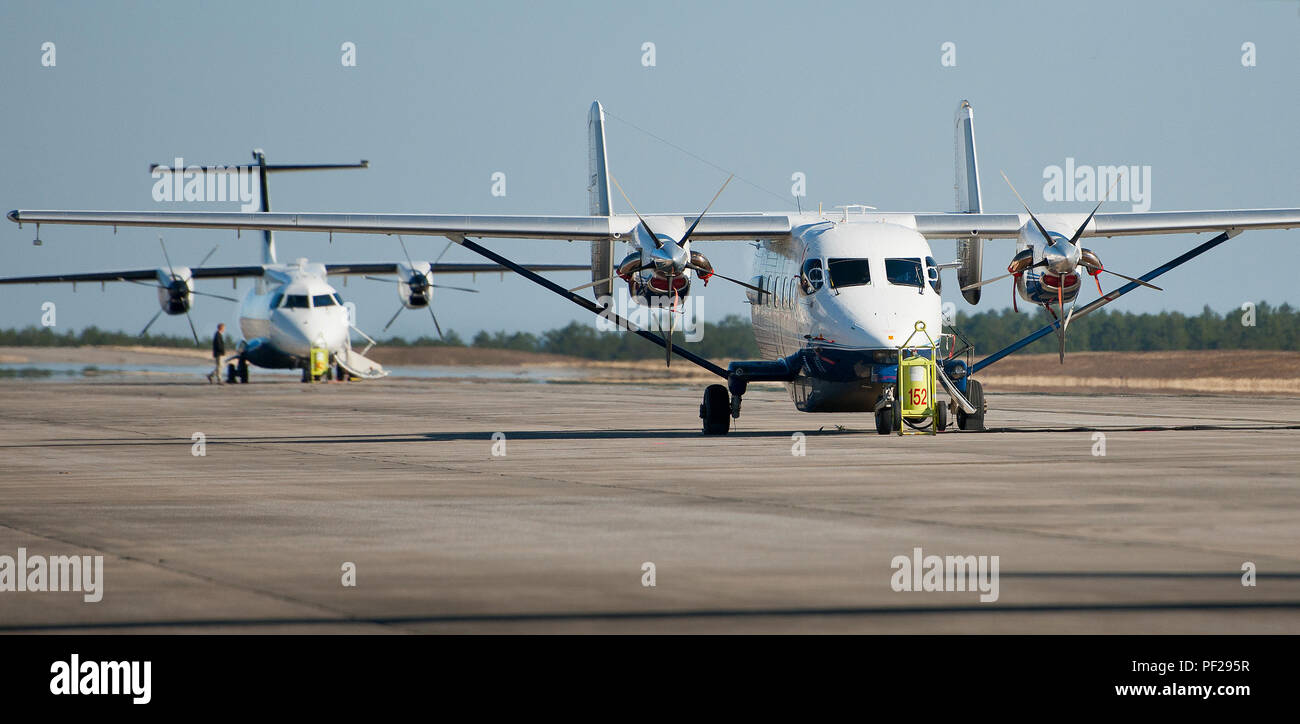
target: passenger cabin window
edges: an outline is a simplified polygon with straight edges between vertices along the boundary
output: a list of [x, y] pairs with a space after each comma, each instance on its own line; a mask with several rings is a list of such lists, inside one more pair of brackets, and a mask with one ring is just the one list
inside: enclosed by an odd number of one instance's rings
[[817, 258], [805, 260], [801, 272], [800, 285], [804, 293], [810, 295], [821, 289], [824, 282], [824, 274], [821, 259]]
[[827, 263], [831, 287], [836, 289], [853, 286], [866, 285], [870, 283], [870, 273], [867, 259], [828, 259]]
[[887, 278], [890, 284], [923, 288], [924, 284], [921, 267], [921, 260], [917, 258], [903, 258], [899, 259], [886, 259], [885, 264]]
[[940, 271], [933, 257], [926, 257], [925, 261], [926, 267], [926, 274], [930, 285], [936, 293], [941, 293], [941, 280]]
[[314, 295], [312, 298], [313, 307], [324, 307], [335, 306], [336, 304], [334, 297], [330, 294], [324, 294], [320, 295]]
[[306, 295], [299, 295], [291, 294], [285, 296], [284, 308], [293, 309], [302, 309], [309, 308], [309, 297]]

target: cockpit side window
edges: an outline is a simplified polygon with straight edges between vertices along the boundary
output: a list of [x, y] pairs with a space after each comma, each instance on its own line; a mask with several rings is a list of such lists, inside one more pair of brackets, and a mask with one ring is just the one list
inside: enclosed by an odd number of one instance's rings
[[324, 307], [335, 306], [336, 302], [331, 294], [322, 294], [312, 296], [312, 303], [315, 308]]
[[803, 292], [808, 295], [813, 294], [821, 289], [824, 283], [824, 271], [822, 267], [822, 262], [820, 258], [813, 258], [805, 261], [801, 271], [800, 285]]
[[310, 307], [308, 295], [288, 294], [285, 298], [284, 307], [291, 309], [305, 309]]
[[933, 257], [925, 257], [926, 270], [926, 274], [930, 285], [936, 293], [941, 293], [941, 280], [940, 271]]
[[827, 259], [828, 274], [831, 287], [835, 289], [870, 284], [870, 271], [867, 259]]
[[917, 258], [885, 259], [886, 274], [888, 281], [892, 284], [920, 288], [924, 287], [921, 265], [921, 260]]
[[273, 309], [279, 308], [282, 302], [284, 295], [283, 293], [276, 293], [270, 301], [270, 308]]

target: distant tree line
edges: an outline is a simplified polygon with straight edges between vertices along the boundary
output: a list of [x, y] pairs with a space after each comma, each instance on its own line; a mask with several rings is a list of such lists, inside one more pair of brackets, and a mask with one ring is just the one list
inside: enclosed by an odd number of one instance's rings
[[[1300, 311], [1287, 304], [1275, 307], [1261, 301], [1253, 311], [1253, 321], [1239, 308], [1220, 315], [1206, 306], [1200, 315], [1190, 316], [1175, 312], [1147, 313], [1110, 312], [1104, 309], [1071, 323], [1067, 340], [1071, 351], [1117, 351], [1249, 349], [1300, 350]], [[540, 332], [478, 332], [468, 344], [455, 332], [449, 330], [442, 339], [426, 335], [412, 340], [396, 337], [378, 341], [382, 347], [450, 346], [505, 349], [565, 355], [597, 360], [635, 360], [661, 357], [662, 350], [633, 334], [599, 331], [593, 323], [574, 321], [563, 327]], [[49, 328], [31, 326], [21, 329], [0, 330], [0, 346], [139, 345], [165, 347], [195, 347], [192, 337], [152, 335], [142, 336], [87, 327], [77, 332], [56, 333]], [[958, 312], [954, 327], [974, 343], [978, 353], [995, 351], [1051, 322], [1050, 314], [1040, 308], [1015, 314], [1010, 308], [970, 314]], [[680, 332], [674, 335], [674, 342], [710, 359], [754, 358], [758, 354], [749, 319], [732, 314], [718, 322], [705, 325], [701, 341], [687, 343]], [[1057, 343], [1052, 334], [1026, 349], [1032, 352], [1055, 352]], [[198, 346], [206, 347], [209, 341], [204, 337]]]
[[[1235, 309], [1219, 315], [1206, 305], [1200, 315], [1189, 316], [1178, 312], [1142, 313], [1120, 312], [1103, 309], [1070, 323], [1067, 335], [1068, 349], [1072, 351], [1133, 351], [1245, 349], [1300, 350], [1300, 311], [1286, 304], [1275, 307], [1261, 301], [1254, 307], [1252, 320], [1247, 310]], [[975, 344], [977, 353], [996, 351], [1050, 323], [1053, 317], [1040, 306], [1033, 311], [1013, 312], [1010, 308], [972, 314], [958, 313], [954, 326]], [[1025, 348], [1030, 352], [1056, 352], [1058, 343], [1054, 333]]]

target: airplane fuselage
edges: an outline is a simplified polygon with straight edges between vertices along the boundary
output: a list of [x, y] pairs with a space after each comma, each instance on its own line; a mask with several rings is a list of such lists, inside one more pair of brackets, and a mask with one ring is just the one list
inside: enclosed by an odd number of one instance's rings
[[239, 327], [244, 340], [241, 344], [241, 352], [252, 364], [267, 368], [302, 368], [309, 358], [312, 346], [326, 348], [332, 357], [343, 354], [349, 343], [349, 317], [348, 312], [336, 290], [326, 282], [325, 266], [300, 260], [296, 263], [267, 265], [265, 272], [240, 304]]
[[[756, 246], [751, 283], [773, 293], [767, 296], [749, 292], [754, 333], [762, 357], [771, 361], [802, 352], [804, 361], [798, 379], [786, 384], [798, 409], [809, 412], [872, 411], [896, 380], [898, 350], [921, 320], [937, 341], [941, 328], [941, 303], [939, 273], [927, 240], [915, 230], [896, 224], [828, 221], [798, 228], [788, 239], [762, 242]], [[920, 334], [912, 343], [928, 344]]]

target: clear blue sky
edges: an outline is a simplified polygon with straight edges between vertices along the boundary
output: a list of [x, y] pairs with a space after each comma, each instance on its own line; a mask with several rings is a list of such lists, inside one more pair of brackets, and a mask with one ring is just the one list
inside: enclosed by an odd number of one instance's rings
[[[1300, 3], [1289, 0], [1222, 2], [609, 3], [175, 2], [158, 3], [6, 2], [0, 6], [0, 69], [5, 100], [0, 208], [200, 210], [234, 205], [155, 204], [147, 165], [180, 156], [198, 163], [246, 162], [253, 147], [263, 147], [272, 162], [372, 161], [368, 171], [278, 176], [270, 189], [276, 210], [504, 213], [586, 213], [586, 107], [598, 98], [614, 113], [780, 196], [734, 182], [715, 206], [722, 211], [785, 210], [794, 171], [807, 174], [807, 205], [865, 203], [890, 211], [951, 210], [953, 203], [953, 111], [962, 97], [974, 103], [986, 211], [1016, 211], [1016, 201], [997, 174], [1004, 169], [1038, 211], [1087, 211], [1091, 204], [1042, 201], [1043, 169], [1073, 156], [1079, 164], [1151, 165], [1153, 210], [1300, 206]], [[1115, 306], [1131, 311], [1229, 309], [1251, 299], [1300, 304], [1295, 271], [1300, 232], [1252, 232], [1163, 278], [1164, 293], [1138, 291]], [[43, 247], [32, 247], [33, 229], [0, 222], [4, 275], [151, 267], [162, 264], [155, 231], [45, 227]], [[642, 211], [697, 211], [726, 175], [616, 120], [609, 121], [610, 165]], [[57, 302], [59, 329], [99, 326], [136, 332], [158, 308], [151, 290], [123, 285], [0, 288], [0, 327], [38, 324], [42, 301]], [[444, 330], [547, 329], [586, 314], [520, 279], [478, 279], [479, 295], [444, 293], [436, 301]], [[375, 261], [401, 258], [395, 238], [280, 234], [280, 259]], [[258, 259], [257, 235], [173, 230], [165, 233], [174, 262], [194, 264], [219, 241], [213, 264], [250, 264]], [[1147, 237], [1091, 241], [1109, 268], [1141, 274], [1194, 243], [1190, 237]], [[376, 333], [398, 304], [392, 287], [354, 279], [343, 294], [358, 303], [361, 328]], [[493, 246], [526, 261], [586, 261], [585, 243], [500, 241]], [[720, 272], [747, 278], [750, 251], [744, 244], [711, 244], [707, 250]], [[747, 312], [740, 290], [720, 283], [708, 289], [708, 316]], [[201, 298], [194, 312], [201, 329], [235, 318], [235, 305]], [[1010, 241], [988, 243], [985, 274], [996, 274], [1013, 252]], [[426, 315], [407, 312], [391, 332], [411, 336], [432, 332]], [[433, 258], [446, 242], [419, 237], [408, 241], [417, 257]], [[1009, 305], [1009, 282], [988, 289], [981, 309]], [[342, 67], [340, 45], [357, 45], [357, 68]], [[490, 195], [494, 171], [507, 173], [507, 196]], [[41, 44], [55, 42], [57, 66], [41, 67]], [[943, 42], [956, 43], [956, 68], [940, 65]], [[643, 67], [641, 45], [656, 43], [656, 67]], [[182, 319], [159, 320], [158, 332], [184, 333]], [[1241, 65], [1244, 42], [1256, 44], [1257, 66]], [[951, 259], [952, 242], [936, 242], [936, 257]], [[454, 248], [447, 261], [478, 261]], [[219, 292], [229, 283], [203, 282], [201, 288]], [[960, 302], [950, 276], [945, 296]]]

